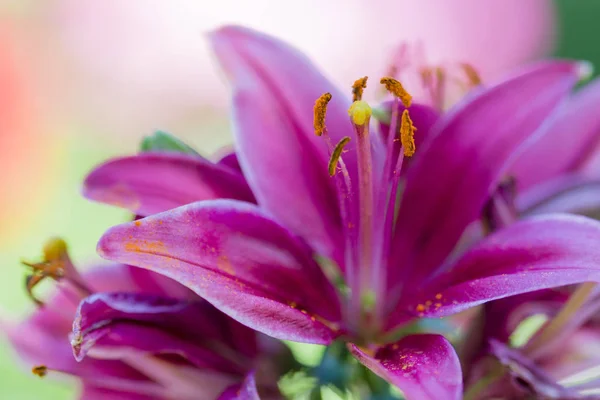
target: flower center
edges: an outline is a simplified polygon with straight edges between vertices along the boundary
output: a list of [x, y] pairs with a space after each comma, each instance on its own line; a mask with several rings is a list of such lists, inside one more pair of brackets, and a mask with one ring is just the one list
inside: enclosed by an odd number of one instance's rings
[[[348, 298], [348, 313], [356, 328], [360, 326], [377, 326], [376, 321], [381, 318], [384, 292], [386, 288], [385, 278], [389, 248], [397, 210], [399, 179], [404, 157], [410, 157], [416, 152], [414, 137], [416, 131], [408, 110], [413, 98], [396, 79], [385, 77], [380, 81], [394, 97], [391, 125], [387, 140], [380, 135], [371, 136], [370, 121], [373, 111], [369, 104], [361, 99], [367, 84], [367, 76], [355, 81], [352, 87], [353, 102], [348, 111], [354, 133], [353, 137], [345, 136], [335, 146], [329, 137], [325, 122], [327, 105], [332, 99], [331, 94], [326, 93], [316, 100], [314, 110], [314, 126], [316, 134], [324, 138], [330, 153], [328, 171], [335, 181], [340, 209], [344, 223], [346, 277], [350, 294]], [[356, 182], [351, 182], [351, 176], [343, 160], [344, 149], [352, 139], [356, 140]], [[369, 318], [369, 324], [362, 324], [361, 318]], [[404, 107], [400, 117], [400, 101]], [[356, 315], [361, 315], [357, 322]]]

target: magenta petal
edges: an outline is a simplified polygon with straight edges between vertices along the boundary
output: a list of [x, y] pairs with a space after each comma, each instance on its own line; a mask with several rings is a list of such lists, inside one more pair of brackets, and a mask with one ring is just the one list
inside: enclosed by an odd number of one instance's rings
[[441, 335], [424, 334], [407, 336], [395, 343], [387, 345], [376, 350], [374, 356], [368, 354], [353, 343], [349, 345], [350, 350], [357, 359], [375, 373], [400, 389], [411, 400], [445, 400], [460, 399], [462, 395], [462, 378], [460, 362], [451, 344]]
[[98, 167], [87, 176], [84, 185], [83, 193], [89, 199], [125, 208], [139, 215], [146, 216], [200, 200], [220, 198], [231, 198], [244, 201], [254, 202], [254, 198], [242, 175], [228, 167], [217, 165], [198, 156], [164, 152], [166, 153], [144, 153], [134, 156], [114, 159]]
[[[352, 129], [347, 112], [349, 101], [328, 82], [303, 55], [276, 39], [248, 29], [239, 27], [225, 27], [213, 33], [210, 37], [217, 57], [233, 85], [234, 93], [233, 103], [235, 120], [234, 131], [239, 161], [259, 204], [278, 220], [308, 241], [318, 252], [340, 261], [341, 222], [334, 186], [334, 180], [329, 177], [327, 168], [328, 156], [325, 140], [314, 135], [313, 120], [313, 108], [315, 100], [325, 92], [333, 92], [333, 98], [327, 111], [327, 122], [334, 144], [337, 139], [352, 134]], [[343, 158], [349, 168], [352, 160], [353, 150]]]
[[530, 143], [518, 157], [509, 172], [517, 178], [518, 188], [522, 190], [564, 173], [576, 171], [588, 161], [593, 153], [597, 152], [600, 141], [600, 112], [600, 80], [596, 80], [572, 96], [566, 105], [538, 139]]
[[492, 300], [527, 292], [589, 281], [600, 281], [600, 223], [585, 217], [570, 215], [546, 215], [518, 222], [488, 237], [464, 254], [448, 272], [439, 278], [432, 288], [427, 286], [422, 297], [417, 297], [409, 308], [415, 314], [422, 316], [442, 316], [452, 314], [473, 306]]
[[400, 208], [393, 248], [392, 266], [388, 280], [392, 285], [403, 279], [397, 276], [404, 269], [397, 266], [406, 266], [417, 280], [429, 276], [443, 261], [455, 245], [466, 227], [478, 218], [491, 188], [501, 176], [515, 150], [537, 130], [569, 93], [579, 77], [580, 64], [574, 62], [554, 61], [536, 65], [523, 73], [488, 89], [476, 91], [442, 117], [430, 135], [430, 139], [417, 152], [406, 177], [406, 185]]
[[250, 327], [277, 338], [316, 343], [328, 343], [338, 334], [334, 325], [340, 321], [340, 309], [335, 290], [316, 263], [306, 245], [285, 228], [268, 217], [257, 207], [250, 204], [228, 200], [200, 202], [110, 229], [100, 240], [98, 251], [105, 258], [119, 260], [164, 274], [187, 286], [231, 317]]
[[218, 400], [261, 400], [258, 394], [254, 377], [254, 374], [249, 374], [242, 383], [238, 385], [234, 385], [224, 391], [221, 395]]
[[597, 217], [600, 210], [600, 179], [597, 177], [589, 177], [573, 173], [558, 176], [533, 186], [517, 197], [517, 207], [522, 214], [531, 215], [550, 213], [554, 212], [567, 213], [574, 213], [593, 217]]

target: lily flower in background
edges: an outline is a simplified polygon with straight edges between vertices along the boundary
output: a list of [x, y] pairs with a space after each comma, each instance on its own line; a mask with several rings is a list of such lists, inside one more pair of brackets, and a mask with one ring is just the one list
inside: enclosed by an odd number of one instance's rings
[[[257, 204], [230, 198], [205, 200], [110, 229], [99, 242], [98, 251], [105, 258], [146, 268], [173, 278], [243, 324], [277, 338], [319, 344], [343, 340], [358, 360], [402, 390], [409, 399], [459, 399], [462, 395], [462, 379], [459, 361], [449, 341], [437, 334], [407, 334], [420, 318], [447, 316], [491, 300], [531, 291], [600, 279], [599, 252], [594, 244], [600, 237], [600, 223], [582, 217], [550, 215], [517, 222], [493, 234], [455, 258], [452, 252], [467, 227], [478, 220], [492, 190], [498, 185], [516, 151], [539, 132], [581, 77], [582, 63], [563, 61], [542, 62], [487, 88], [480, 87], [431, 124], [431, 109], [414, 104], [400, 83], [389, 76], [380, 80], [395, 97], [388, 133], [371, 134], [371, 107], [361, 99], [367, 79], [355, 81], [352, 102], [325, 79], [300, 52], [271, 37], [240, 27], [225, 27], [210, 35], [216, 54], [233, 86], [233, 107], [237, 158]], [[169, 183], [156, 179], [158, 193]]]
[[[599, 330], [600, 300], [595, 284], [587, 283], [574, 290], [546, 290], [491, 302], [485, 306], [484, 323], [477, 356], [468, 366], [467, 380], [476, 388], [468, 399], [481, 399], [493, 397], [514, 398], [533, 396], [552, 399], [557, 398], [598, 398], [600, 387], [598, 368], [600, 364]], [[488, 382], [488, 386], [476, 385], [479, 380]], [[471, 343], [473, 349], [477, 349], [477, 343]]]
[[45, 246], [43, 262], [27, 264], [34, 272], [26, 281], [29, 292], [43, 278], [54, 278], [60, 286], [47, 303], [42, 305], [25, 321], [7, 326], [8, 337], [23, 360], [34, 366], [32, 371], [40, 377], [57, 372], [78, 377], [82, 385], [80, 399], [116, 398], [131, 399], [258, 399], [256, 384], [266, 399], [278, 398], [277, 381], [279, 372], [267, 355], [284, 355], [283, 346], [268, 338], [264, 338], [228, 317], [178, 283], [157, 274], [134, 267], [116, 264], [93, 268], [81, 275], [73, 267], [62, 239], [53, 239]]

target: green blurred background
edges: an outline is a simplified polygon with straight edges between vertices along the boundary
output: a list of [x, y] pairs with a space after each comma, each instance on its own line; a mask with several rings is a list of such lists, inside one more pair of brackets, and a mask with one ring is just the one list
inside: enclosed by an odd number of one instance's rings
[[[18, 264], [21, 258], [38, 259], [44, 240], [53, 235], [61, 235], [69, 243], [72, 256], [77, 264], [83, 265], [94, 258], [95, 242], [106, 228], [123, 220], [128, 216], [125, 212], [85, 201], [79, 194], [80, 183], [90, 169], [110, 156], [135, 152], [141, 135], [149, 133], [144, 126], [127, 126], [124, 130], [137, 130], [140, 136], [124, 135], [105, 137], [102, 126], [92, 128], [71, 115], [61, 114], [60, 104], [50, 112], [39, 104], [61, 103], [62, 98], [44, 97], [36, 88], [46, 86], [42, 73], [40, 80], [25, 81], [23, 92], [13, 87], [11, 78], [0, 87], [14, 90], [7, 104], [0, 102], [0, 106], [14, 109], [19, 116], [12, 122], [0, 111], [1, 146], [5, 150], [0, 156], [3, 179], [0, 218], [0, 263], [2, 267], [0, 275], [0, 309], [2, 318], [15, 319], [34, 309], [23, 291], [24, 269]], [[561, 0], [556, 2], [557, 32], [554, 55], [589, 60], [600, 67], [600, 48], [597, 41], [600, 36], [600, 0]], [[73, 397], [74, 386], [49, 379], [41, 380], [29, 373], [30, 366], [18, 365], [9, 347], [3, 342], [0, 352], [0, 399], [65, 399]], [[184, 132], [185, 139], [205, 154], [209, 154], [229, 142], [229, 126], [225, 114], [205, 107], [200, 110], [180, 117], [167, 127], [175, 133]], [[49, 28], [38, 24], [30, 2], [19, 0], [6, 3], [0, 2], [0, 15], [12, 15], [10, 33], [0, 26], [0, 34], [23, 36], [11, 41], [14, 46], [10, 50], [18, 57], [0, 59], [15, 77], [20, 78], [33, 67], [45, 69], [45, 65], [22, 65], [17, 62], [25, 52], [38, 51], [23, 33]], [[67, 86], [59, 86], [48, 92], [53, 94], [70, 91]], [[50, 77], [55, 66], [47, 66]], [[90, 103], [96, 102], [92, 93]], [[67, 81], [58, 85], [68, 85]]]

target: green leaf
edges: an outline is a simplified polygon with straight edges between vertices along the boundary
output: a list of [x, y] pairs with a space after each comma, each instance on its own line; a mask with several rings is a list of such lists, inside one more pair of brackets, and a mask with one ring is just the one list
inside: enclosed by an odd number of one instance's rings
[[168, 133], [161, 131], [156, 131], [154, 134], [147, 136], [143, 139], [140, 148], [141, 152], [160, 151], [168, 151], [188, 154], [199, 155], [195, 150], [177, 138]]

